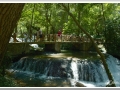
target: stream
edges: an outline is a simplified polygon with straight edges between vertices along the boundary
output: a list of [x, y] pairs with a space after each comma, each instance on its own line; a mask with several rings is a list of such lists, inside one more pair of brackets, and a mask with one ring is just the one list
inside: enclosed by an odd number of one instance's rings
[[[98, 54], [94, 52], [82, 52], [78, 51], [74, 52], [69, 52], [64, 50], [59, 53], [47, 52], [42, 55], [34, 55], [22, 57], [21, 59], [16, 62], [12, 64], [12, 66], [8, 69], [7, 70], [12, 73], [12, 78], [14, 78], [17, 82], [19, 85], [19, 87], [105, 87], [108, 83], [109, 81], [107, 75], [103, 66], [101, 62], [100, 58]], [[120, 60], [110, 55], [106, 55], [106, 60], [109, 68], [115, 81], [116, 86], [119, 87], [120, 85]]]

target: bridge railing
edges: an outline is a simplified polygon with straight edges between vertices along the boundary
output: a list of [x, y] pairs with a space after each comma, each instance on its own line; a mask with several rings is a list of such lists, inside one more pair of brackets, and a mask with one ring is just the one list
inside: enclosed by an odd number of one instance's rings
[[[47, 35], [43, 35], [43, 37], [41, 41], [47, 41], [51, 42], [49, 41], [62, 42], [90, 42], [90, 39], [84, 36], [85, 37], [82, 37], [74, 35], [69, 35], [63, 34], [60, 36], [59, 36], [56, 34], [45, 34]], [[38, 41], [40, 41], [39, 39]]]
[[[19, 39], [21, 38], [18, 38], [18, 42], [38, 42], [42, 41], [47, 42], [52, 42], [50, 41], [54, 42], [52, 41], [57, 42], [90, 42], [90, 39], [88, 37], [84, 36], [81, 37], [76, 35], [72, 35], [62, 34], [60, 37], [56, 34], [43, 34], [43, 37], [41, 39], [38, 37], [34, 35], [31, 37], [31, 39], [27, 36], [23, 38]], [[95, 42], [99, 43], [97, 42], [103, 42], [102, 39], [95, 39], [94, 38]]]

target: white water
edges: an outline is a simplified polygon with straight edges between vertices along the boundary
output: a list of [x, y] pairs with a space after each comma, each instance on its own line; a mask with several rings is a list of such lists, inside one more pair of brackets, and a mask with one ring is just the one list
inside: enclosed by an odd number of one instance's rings
[[[73, 72], [73, 79], [71, 79], [71, 82], [72, 86], [75, 86], [75, 83], [76, 81], [81, 83], [85, 85], [87, 87], [105, 87], [109, 82], [109, 80], [103, 65], [101, 64], [100, 63], [100, 67], [96, 67], [92, 62], [92, 66], [95, 66], [93, 67], [98, 68], [93, 71], [96, 73], [94, 76], [95, 77], [97, 82], [93, 82], [81, 80], [77, 79], [79, 78], [78, 74], [77, 59], [76, 61], [73, 57], [74, 61], [73, 59], [71, 63], [71, 68]], [[119, 60], [116, 58], [110, 55], [109, 56], [106, 61], [107, 61], [108, 67], [113, 77], [115, 83], [117, 87], [120, 87], [120, 60]], [[85, 70], [83, 70], [83, 64], [82, 63], [80, 63], [81, 65], [81, 72], [85, 72]], [[99, 76], [103, 78], [104, 81], [100, 82], [99, 80]], [[85, 62], [84, 64], [86, 65], [89, 63]], [[84, 75], [81, 75], [82, 79]], [[88, 68], [90, 69], [90, 66], [88, 65], [89, 67]], [[99, 72], [99, 73], [96, 72], [100, 71]], [[98, 74], [101, 73], [101, 75]], [[85, 73], [80, 73], [83, 74]], [[92, 77], [91, 80], [93, 79]], [[97, 70], [99, 71], [96, 71]], [[92, 73], [91, 74], [92, 76]]]
[[[109, 82], [107, 75], [104, 68], [102, 64], [99, 64], [99, 66], [95, 66], [97, 65], [92, 62], [88, 63], [86, 59], [86, 61], [84, 60], [86, 62], [80, 63], [79, 62], [79, 66], [77, 62], [78, 62], [78, 58], [68, 58], [68, 60], [72, 60], [71, 63], [71, 68], [73, 75], [73, 79], [71, 76], [70, 78], [71, 84], [74, 88], [75, 84], [76, 81], [81, 83], [88, 87], [105, 87], [105, 84], [106, 86]], [[109, 56], [106, 61], [107, 61], [108, 66], [111, 72], [114, 79], [115, 83], [117, 87], [120, 87], [120, 60], [117, 60], [119, 59], [112, 57], [114, 56], [109, 55]], [[39, 76], [39, 72], [38, 74], [39, 78], [43, 78], [44, 80], [44, 78], [53, 79], [54, 77], [50, 76], [48, 77], [47, 78], [47, 74], [49, 70], [49, 69], [51, 66], [51, 61], [50, 64], [49, 62], [44, 70], [44, 74]], [[30, 79], [34, 78], [36, 77], [33, 72], [29, 72], [30, 68], [29, 68], [28, 67], [31, 67], [30, 66], [30, 64], [25, 63], [25, 66], [25, 67], [23, 67], [24, 69], [26, 67], [26, 68], [28, 69], [25, 69], [29, 71], [25, 71], [17, 70], [19, 71], [15, 70], [18, 72], [23, 72], [28, 74], [28, 76], [29, 74], [31, 78]], [[90, 76], [93, 76], [89, 78], [89, 81], [87, 81], [83, 80], [87, 78], [86, 74], [87, 75], [88, 72], [89, 71]], [[29, 60], [29, 62], [32, 62], [32, 68], [35, 68], [36, 63], [32, 61]], [[80, 72], [78, 74], [78, 65], [80, 68], [79, 67]], [[96, 82], [93, 82], [94, 78], [96, 79]], [[100, 81], [100, 78], [103, 78], [103, 81]], [[87, 72], [86, 68], [88, 68], [88, 70]], [[18, 63], [22, 63], [21, 61]], [[61, 65], [64, 66], [64, 64]], [[55, 79], [56, 78], [58, 77], [55, 77]], [[81, 79], [78, 78], [80, 77]]]
[[[108, 67], [113, 77], [115, 83], [117, 87], [120, 87], [120, 60], [119, 60], [116, 58], [110, 55], [109, 56], [106, 61], [107, 61]], [[103, 64], [102, 66], [101, 64], [102, 68], [99, 68], [100, 73], [101, 72], [104, 79], [104, 82], [96, 82], [98, 83], [84, 81], [78, 81], [88, 87], [105, 87], [105, 84], [106, 86], [109, 82], [107, 75], [104, 69]]]
[[71, 85], [74, 86], [75, 86], [76, 80], [77, 82], [79, 78], [78, 73], [77, 60], [75, 59], [73, 59], [71, 63], [71, 68], [73, 72], [73, 79], [69, 80], [71, 81]]
[[116, 85], [118, 87], [120, 87], [120, 60], [118, 60], [118, 59], [113, 57], [113, 56], [110, 55], [108, 59], [107, 58], [107, 63], [113, 77]]

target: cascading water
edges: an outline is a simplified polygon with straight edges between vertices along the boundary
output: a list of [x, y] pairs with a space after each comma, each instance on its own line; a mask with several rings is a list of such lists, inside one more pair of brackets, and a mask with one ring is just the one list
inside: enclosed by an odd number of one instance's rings
[[[75, 82], [81, 82], [85, 85], [88, 86], [90, 86], [86, 84], [91, 83], [96, 85], [94, 86], [103, 87], [107, 84], [108, 80], [108, 78], [105, 71], [103, 66], [100, 60], [90, 60], [86, 59], [72, 58], [61, 58], [57, 59], [49, 58], [43, 59], [45, 58], [37, 59], [32, 58], [24, 57], [19, 60], [19, 61], [14, 63], [9, 71], [11, 70], [15, 72], [15, 77], [21, 77], [26, 76], [30, 78], [45, 79], [50, 79], [59, 78], [59, 79], [63, 78], [67, 80], [70, 80], [71, 86], [75, 86]], [[119, 67], [120, 61], [117, 59], [109, 55], [109, 56], [106, 60], [109, 66], [110, 71], [111, 71], [114, 78], [116, 82], [117, 86], [120, 86], [118, 82], [120, 81], [120, 79], [116, 78], [120, 76], [119, 71], [120, 71]]]
[[78, 71], [77, 62], [76, 58], [74, 59], [71, 58], [72, 62], [71, 60], [71, 68], [73, 75], [73, 79], [69, 80], [71, 81], [71, 85], [74, 86], [75, 86], [76, 80], [77, 82], [79, 78], [78, 77]]
[[109, 68], [112, 73], [111, 73], [115, 82], [116, 86], [119, 87], [120, 87], [120, 60], [117, 60], [119, 59], [112, 57], [114, 56], [109, 55], [109, 57], [107, 59], [107, 63]]

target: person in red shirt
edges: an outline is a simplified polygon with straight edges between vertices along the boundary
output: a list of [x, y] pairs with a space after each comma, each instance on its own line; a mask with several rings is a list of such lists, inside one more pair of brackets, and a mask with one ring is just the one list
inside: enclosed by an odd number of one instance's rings
[[59, 29], [58, 34], [59, 38], [60, 37], [62, 33], [61, 32]]
[[60, 29], [57, 34], [58, 34], [58, 40], [61, 39], [61, 35], [62, 33]]

